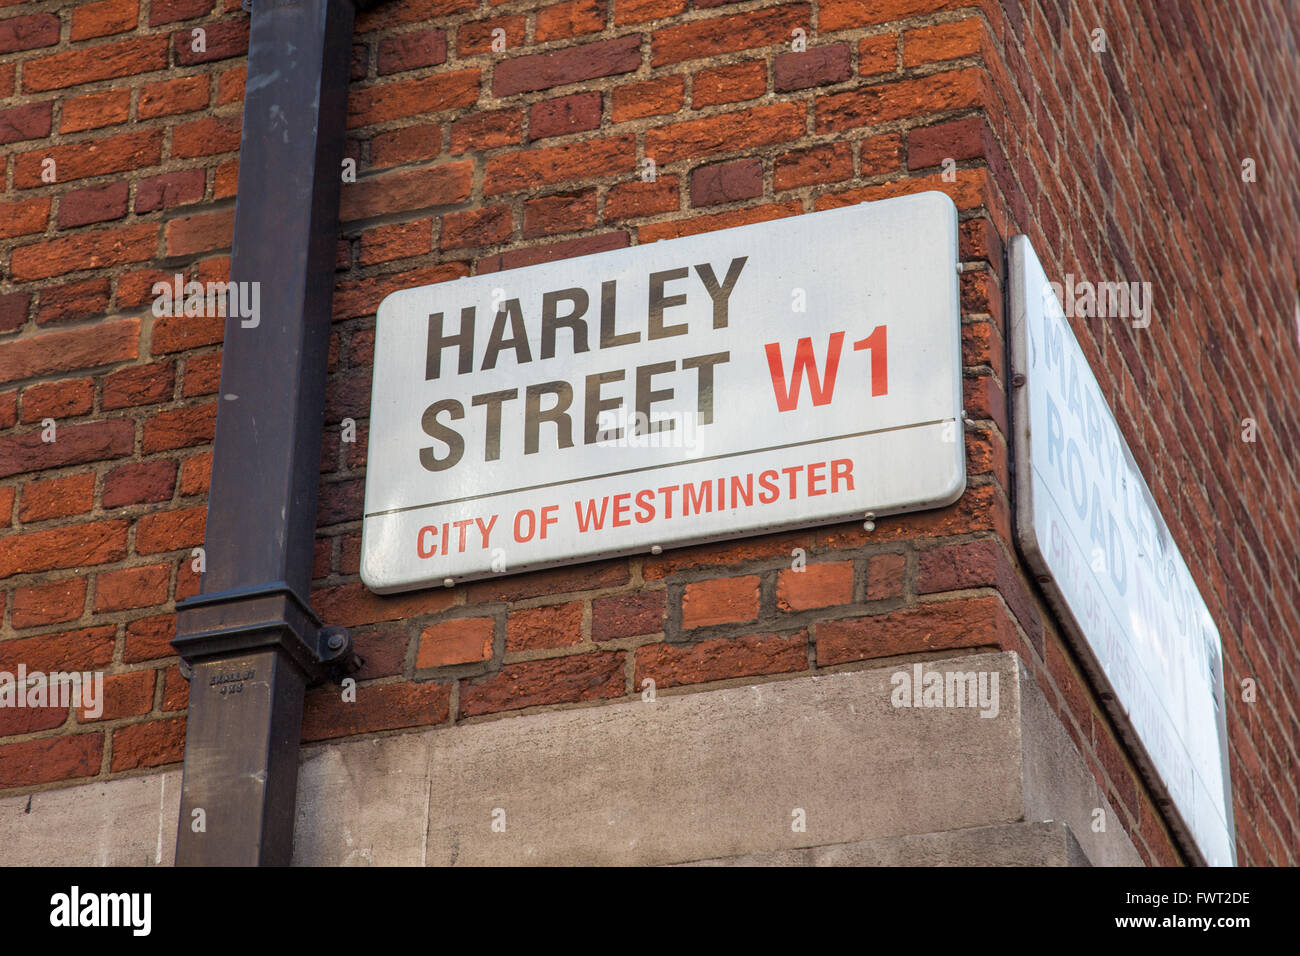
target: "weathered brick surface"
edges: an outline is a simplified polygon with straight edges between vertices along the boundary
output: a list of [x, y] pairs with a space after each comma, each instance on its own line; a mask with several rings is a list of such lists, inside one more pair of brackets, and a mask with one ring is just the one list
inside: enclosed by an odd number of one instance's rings
[[416, 668], [437, 667], [480, 662], [492, 658], [496, 621], [489, 617], [456, 618], [426, 627], [421, 634], [416, 663]]
[[[342, 183], [327, 420], [355, 419], [358, 442], [325, 444], [312, 603], [325, 620], [354, 627], [368, 659], [354, 706], [321, 689], [310, 695], [303, 736], [321, 739], [451, 722], [529, 707], [569, 706], [638, 694], [643, 674], [668, 687], [868, 665], [882, 657], [992, 645], [1020, 652], [1149, 862], [1178, 862], [1172, 837], [1025, 568], [1011, 537], [1004, 249], [1010, 235], [1028, 233], [1050, 274], [1153, 281], [1157, 310], [1150, 330], [1080, 321], [1075, 330], [1224, 637], [1228, 685], [1252, 677], [1263, 691], [1253, 705], [1229, 695], [1229, 732], [1242, 863], [1300, 863], [1295, 687], [1300, 680], [1300, 535], [1295, 261], [1282, 237], [1300, 234], [1294, 57], [1300, 23], [1288, 4], [1066, 5], [1049, 0], [818, 0], [814, 2], [394, 0], [357, 17], [345, 153], [356, 162], [357, 181]], [[959, 207], [968, 492], [952, 507], [877, 522], [790, 532], [381, 598], [358, 578], [375, 306], [398, 289], [930, 189], [944, 190]], [[202, 545], [223, 331], [220, 317], [152, 315], [153, 283], [228, 276], [249, 20], [234, 0], [97, 0], [54, 10], [15, 8], [0, 19], [0, 533], [0, 659], [108, 668], [112, 715], [90, 724], [61, 711], [0, 715], [0, 791], [135, 771], [180, 760], [187, 695], [170, 648], [174, 602], [198, 590], [190, 549]], [[1109, 52], [1090, 49], [1091, 23], [1107, 24]], [[1239, 440], [1244, 417], [1257, 420], [1259, 441]], [[1242, 182], [1241, 162], [1255, 160], [1258, 181]]]
[[804, 671], [808, 668], [806, 633], [801, 632], [788, 636], [769, 634], [711, 640], [688, 646], [655, 643], [637, 650], [635, 686], [641, 689], [647, 679], [654, 681], [656, 687], [666, 687], [731, 678]]

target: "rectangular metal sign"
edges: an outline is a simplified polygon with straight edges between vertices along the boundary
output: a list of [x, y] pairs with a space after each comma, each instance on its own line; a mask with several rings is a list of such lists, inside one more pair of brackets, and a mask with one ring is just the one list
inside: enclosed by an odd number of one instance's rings
[[929, 192], [400, 291], [386, 297], [378, 308], [360, 575], [371, 589], [384, 593], [587, 560], [950, 504], [965, 488], [956, 209], [946, 195]]
[[1013, 381], [1024, 383], [1013, 391], [1017, 543], [1042, 586], [1149, 782], [1172, 803], [1174, 828], [1190, 851], [1212, 865], [1234, 865], [1235, 847], [1227, 748], [1222, 652], [1219, 632], [1150, 492], [1042, 268], [1025, 236], [1016, 236], [1009, 246]]

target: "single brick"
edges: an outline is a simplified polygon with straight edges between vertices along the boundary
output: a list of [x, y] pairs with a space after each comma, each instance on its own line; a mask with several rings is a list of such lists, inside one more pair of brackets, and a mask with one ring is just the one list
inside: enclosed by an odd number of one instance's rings
[[977, 17], [965, 19], [907, 31], [903, 36], [903, 66], [907, 68], [925, 64], [980, 55], [984, 32], [982, 21]]
[[615, 184], [607, 193], [604, 212], [606, 220], [612, 222], [621, 219], [647, 216], [665, 212], [676, 211], [679, 207], [679, 181], [677, 176], [666, 176], [651, 182], [637, 181]]
[[206, 74], [172, 79], [143, 86], [140, 91], [137, 107], [137, 115], [141, 119], [191, 112], [209, 107], [210, 79]]
[[[16, 248], [11, 254], [11, 273], [13, 278], [23, 281], [49, 278], [84, 269], [95, 269], [145, 261], [155, 257], [158, 241], [156, 224], [144, 224], [82, 233], [75, 235]], [[124, 323], [112, 323], [118, 328]], [[97, 366], [105, 362], [92, 362]]]
[[114, 469], [105, 476], [101, 498], [102, 506], [107, 509], [129, 505], [165, 501], [171, 498], [175, 482], [177, 466], [175, 461], [168, 459], [147, 462], [129, 463]]
[[581, 626], [584, 602], [574, 601], [564, 604], [516, 610], [510, 613], [507, 619], [505, 648], [507, 652], [568, 647], [582, 642]]
[[174, 365], [170, 362], [158, 362], [125, 368], [105, 376], [101, 397], [101, 407], [106, 410], [159, 403], [173, 397]]
[[450, 110], [472, 106], [477, 102], [480, 94], [480, 71], [476, 68], [449, 73], [436, 73], [407, 80], [387, 83], [355, 91], [348, 96], [348, 129], [408, 117], [423, 117]]
[[535, 16], [535, 39], [538, 43], [568, 38], [601, 31], [606, 23], [607, 0], [569, 0], [538, 9]]
[[443, 217], [440, 247], [444, 249], [468, 248], [495, 244], [509, 239], [512, 229], [512, 216], [510, 208], [502, 205], [485, 207], [447, 214]]
[[184, 752], [186, 719], [182, 716], [133, 724], [113, 730], [112, 757], [111, 768], [113, 772], [178, 763], [183, 760]]
[[73, 12], [70, 36], [73, 42], [125, 32], [135, 28], [139, 15], [139, 0], [100, 0], [76, 8]]
[[190, 456], [182, 461], [180, 471], [179, 491], [182, 496], [187, 496], [206, 493], [209, 487], [212, 464], [212, 452], [204, 452], [199, 454]]
[[685, 11], [688, 5], [687, 0], [615, 0], [614, 23], [619, 26], [644, 22], [672, 17]]
[[59, 17], [51, 13], [40, 13], [27, 16], [14, 17], [0, 21], [0, 54], [7, 54], [55, 45], [59, 43], [60, 25]]
[[681, 76], [670, 76], [627, 84], [613, 89], [611, 100], [611, 119], [616, 123], [649, 116], [675, 113], [680, 110], [684, 101], [685, 79]]
[[17, 236], [43, 232], [48, 224], [51, 203], [48, 196], [35, 199], [5, 203], [0, 201], [0, 239], [7, 239]]
[[163, 131], [159, 130], [144, 130], [117, 134], [83, 143], [43, 148], [21, 154], [16, 157], [13, 174], [15, 187], [23, 189], [47, 185], [42, 178], [51, 168], [47, 160], [51, 162], [59, 183], [64, 184], [79, 179], [119, 172], [134, 171], [158, 164], [161, 159]]
[[815, 184], [841, 182], [852, 177], [853, 173], [852, 151], [849, 143], [835, 143], [785, 154], [776, 161], [773, 180], [774, 190], [781, 191]]
[[44, 101], [0, 109], [0, 146], [25, 140], [41, 139], [48, 136], [52, 127], [52, 117], [53, 101]]
[[941, 165], [946, 157], [957, 161], [981, 158], [989, 155], [990, 137], [988, 126], [981, 116], [972, 116], [912, 129], [907, 133], [908, 169], [920, 169]]
[[104, 738], [102, 733], [85, 733], [37, 739], [0, 746], [0, 788], [27, 786], [91, 776], [98, 772], [103, 752]]
[[206, 186], [206, 175], [203, 169], [194, 169], [165, 174], [140, 181], [136, 192], [135, 211], [140, 214], [202, 201]]
[[819, 623], [817, 627], [817, 661], [820, 666], [913, 653], [990, 646], [1002, 648], [1014, 645], [1015, 632], [1012, 620], [1001, 601], [995, 597], [979, 597], [932, 603], [904, 609], [878, 616]]
[[126, 216], [129, 187], [125, 180], [117, 183], [77, 190], [64, 195], [59, 202], [58, 226], [62, 229], [109, 221]]
[[640, 688], [646, 679], [651, 679], [660, 688], [732, 678], [801, 671], [808, 668], [806, 631], [789, 636], [769, 634], [710, 640], [693, 645], [651, 644], [637, 649], [634, 686]]
[[468, 161], [457, 161], [424, 169], [396, 171], [373, 177], [344, 186], [340, 202], [340, 221], [349, 222], [387, 214], [463, 202], [469, 198], [473, 179], [473, 164]]
[[155, 26], [200, 17], [212, 11], [215, 0], [151, 0], [150, 9], [149, 26]]
[[135, 553], [144, 555], [195, 547], [203, 544], [203, 536], [206, 519], [206, 505], [145, 514], [136, 523]]
[[122, 123], [128, 121], [131, 94], [131, 90], [111, 90], [65, 100], [63, 105], [60, 126], [61, 133], [69, 133], [101, 128]]
[[308, 695], [304, 706], [302, 739], [307, 742], [396, 729], [445, 723], [449, 718], [450, 689], [446, 685], [434, 683], [400, 683], [367, 687], [354, 702], [344, 701], [335, 688], [329, 688]]
[[77, 707], [77, 722], [83, 724], [141, 715], [152, 711], [157, 671], [152, 668], [127, 673], [108, 675], [104, 678], [102, 698], [96, 701], [97, 706], [93, 710], [83, 706]]
[[172, 567], [168, 564], [158, 564], [109, 572], [101, 572], [96, 578], [93, 610], [97, 613], [155, 606], [167, 601]]
[[31, 296], [30, 292], [17, 292], [0, 294], [0, 333], [12, 331], [21, 327], [26, 322], [30, 308]]
[[570, 133], [594, 129], [600, 125], [602, 106], [601, 94], [596, 91], [563, 97], [534, 104], [530, 110], [529, 124], [530, 138], [534, 140]]
[[526, 238], [549, 235], [593, 227], [596, 223], [596, 191], [591, 189], [579, 192], [555, 194], [527, 201], [524, 208], [524, 226], [523, 233]]
[[983, 106], [987, 99], [987, 75], [981, 68], [969, 67], [925, 76], [874, 84], [840, 92], [821, 95], [815, 100], [815, 131], [820, 134], [838, 132], [860, 127], [878, 125], [894, 119]]
[[485, 166], [483, 191], [485, 195], [492, 195], [633, 170], [636, 166], [636, 150], [634, 136], [621, 136], [607, 139], [592, 139], [550, 147], [534, 147], [527, 150], [497, 155], [488, 160]]
[[748, 149], [797, 139], [804, 136], [806, 127], [806, 104], [799, 102], [783, 102], [709, 117], [678, 122], [648, 130], [644, 136], [644, 155], [663, 165], [681, 159], [698, 159], [712, 153], [736, 150], [737, 143], [745, 143]]
[[377, 169], [409, 162], [433, 159], [441, 152], [442, 136], [441, 126], [434, 124], [423, 124], [380, 134], [371, 140], [370, 155], [371, 167]]
[[759, 596], [759, 577], [752, 575], [739, 577], [715, 579], [691, 583], [686, 586], [682, 601], [682, 627], [689, 628], [753, 620], [757, 617]]
[[460, 716], [469, 717], [542, 705], [615, 698], [624, 695], [624, 652], [598, 652], [559, 657], [508, 665], [495, 675], [479, 680], [462, 680], [460, 691]]
[[173, 127], [171, 153], [174, 158], [191, 158], [211, 156], [238, 150], [241, 142], [241, 115], [232, 115], [220, 117], [209, 116]]
[[906, 556], [901, 554], [882, 554], [873, 556], [868, 560], [866, 589], [866, 600], [878, 600], [901, 597], [903, 593], [903, 581], [906, 564]]
[[46, 480], [29, 482], [23, 487], [19, 509], [19, 520], [28, 523], [83, 513], [90, 510], [93, 500], [95, 477], [93, 473], [87, 472]]
[[663, 630], [666, 607], [666, 591], [651, 591], [632, 594], [622, 594], [597, 599], [592, 602], [592, 639], [598, 641], [658, 632]]
[[806, 4], [791, 4], [730, 16], [710, 17], [656, 30], [652, 36], [652, 66], [665, 66], [684, 61], [718, 56], [727, 53], [762, 47], [786, 45], [790, 40], [794, 29], [800, 28], [807, 32], [811, 30], [811, 7]]
[[38, 383], [22, 390], [22, 422], [27, 423], [41, 422], [48, 417], [58, 420], [82, 415], [90, 411], [93, 405], [94, 382], [85, 378]]
[[191, 66], [246, 55], [248, 48], [251, 18], [241, 17], [220, 22], [206, 23], [199, 27], [203, 32], [201, 38], [191, 29], [178, 30], [173, 36], [173, 53], [176, 63], [181, 66]]
[[842, 82], [852, 77], [851, 52], [848, 43], [838, 43], [830, 46], [811, 48], [801, 52], [789, 52], [776, 56], [773, 61], [773, 89], [777, 92], [788, 92]]
[[214, 433], [217, 409], [217, 402], [208, 402], [203, 404], [158, 413], [144, 423], [141, 448], [145, 454], [211, 442]]
[[739, 160], [700, 168], [693, 171], [691, 178], [691, 203], [697, 207], [727, 203], [750, 198], [761, 195], [763, 188], [763, 176], [762, 165], [759, 160]]
[[[467, 22], [458, 28], [456, 40], [457, 53], [462, 57], [490, 53], [498, 57], [510, 55], [525, 45], [527, 22], [525, 16], [503, 16]], [[499, 41], [504, 43], [504, 49], [500, 49]]]
[[381, 40], [378, 53], [378, 75], [382, 76], [413, 69], [439, 65], [447, 60], [447, 44], [446, 31], [439, 28], [402, 34]]
[[897, 133], [888, 133], [862, 140], [859, 146], [859, 161], [861, 176], [865, 178], [894, 172], [902, 168], [903, 148], [901, 135]]
[[28, 92], [61, 89], [107, 79], [139, 75], [168, 68], [168, 39], [164, 34], [95, 45], [27, 61], [23, 69], [23, 91]]
[[40, 626], [74, 620], [81, 616], [85, 605], [86, 579], [78, 577], [34, 586], [15, 589], [10, 615], [13, 627], [20, 628]]
[[452, 619], [424, 628], [421, 634], [416, 663], [418, 669], [473, 663], [492, 660], [495, 621], [488, 617], [473, 617]]
[[174, 656], [175, 652], [169, 643], [175, 635], [175, 614], [165, 614], [159, 616], [143, 618], [132, 621], [126, 627], [126, 636], [123, 660], [128, 663], [159, 659]]
[[367, 230], [361, 234], [359, 263], [363, 266], [426, 254], [432, 249], [433, 220], [423, 219], [412, 222], [396, 223]]
[[500, 60], [493, 68], [493, 96], [502, 97], [635, 71], [641, 64], [641, 36], [633, 35], [531, 55], [515, 56]]
[[897, 34], [882, 34], [863, 38], [859, 44], [859, 74], [866, 76], [895, 72], [898, 67], [898, 58], [899, 38]]
[[107, 313], [111, 295], [110, 279], [105, 276], [45, 288], [40, 293], [36, 318], [38, 326], [68, 321], [76, 321]]
[[763, 95], [767, 89], [767, 68], [764, 62], [754, 61], [698, 71], [695, 76], [693, 84], [692, 105], [694, 109], [752, 99]]
[[15, 672], [19, 663], [25, 663], [29, 672], [82, 671], [105, 667], [113, 660], [116, 630], [116, 624], [77, 630], [51, 633], [23, 639], [8, 639], [0, 643], [0, 670], [11, 673]]
[[807, 565], [800, 569], [789, 569], [779, 573], [777, 585], [777, 607], [783, 611], [799, 611], [834, 606], [851, 602], [853, 593], [853, 562], [848, 561]]
[[516, 145], [522, 143], [522, 111], [515, 109], [505, 109], [492, 111], [476, 112], [455, 121], [452, 125], [450, 140], [450, 151], [453, 155], [474, 151], [481, 151], [501, 146]]

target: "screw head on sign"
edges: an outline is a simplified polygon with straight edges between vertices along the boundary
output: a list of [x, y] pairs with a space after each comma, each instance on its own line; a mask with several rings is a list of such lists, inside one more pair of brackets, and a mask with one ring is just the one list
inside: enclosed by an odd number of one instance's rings
[[874, 513], [867, 513], [864, 517], [866, 519], [863, 524], [864, 530], [869, 532], [875, 530]]
[[444, 579], [442, 584], [446, 587], [450, 587], [454, 586], [454, 579], [449, 577]]
[[652, 546], [650, 550], [652, 555], [661, 555], [663, 550], [662, 547], [656, 544]]
[[328, 636], [327, 645], [330, 650], [337, 651], [342, 649], [345, 644], [345, 638], [343, 634], [336, 632]]

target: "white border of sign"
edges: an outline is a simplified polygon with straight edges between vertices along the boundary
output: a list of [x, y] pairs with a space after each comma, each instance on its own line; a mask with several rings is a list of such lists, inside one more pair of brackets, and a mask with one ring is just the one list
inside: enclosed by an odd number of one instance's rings
[[[1013, 236], [1007, 248], [1010, 324], [1016, 541], [1135, 761], [1159, 801], [1178, 840], [1194, 861], [1216, 865], [1235, 865], [1236, 853], [1228, 754], [1221, 642], [1219, 633], [1103, 395], [1099, 413], [1101, 431], [1113, 431], [1134, 492], [1136, 523], [1151, 527], [1157, 563], [1168, 569], [1172, 580], [1187, 586], [1191, 598], [1185, 611], [1201, 628], [1207, 647], [1165, 647], [1198, 664], [1203, 650], [1209, 650], [1209, 694], [1192, 702], [1197, 708], [1214, 707], [1213, 716], [1198, 711], [1197, 721], [1217, 726], [1217, 741], [1183, 739], [1184, 725], [1166, 712], [1179, 692], [1190, 693], [1171, 673], [1143, 670], [1141, 661], [1151, 659], [1151, 638], [1133, 632], [1143, 619], [1132, 602], [1116, 609], [1094, 554], [1091, 576], [1076, 564], [1084, 585], [1062, 585], [1057, 579], [1066, 569], [1050, 562], [1049, 530], [1035, 523], [1035, 514], [1051, 514], [1051, 494], [1043, 476], [1035, 471], [1031, 440], [1037, 426], [1050, 441], [1048, 423], [1035, 420], [1030, 397], [1046, 378], [1046, 345], [1040, 365], [1030, 325], [1053, 319], [1062, 328], [1063, 366], [1068, 358], [1087, 389], [1100, 389], [1026, 236]], [[1083, 627], [1086, 609], [1077, 605], [1082, 591], [1101, 594], [1102, 610], [1090, 620], [1106, 619], [1105, 636], [1098, 625]]]

